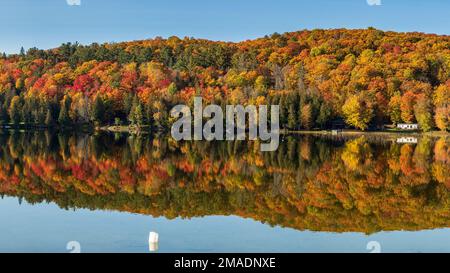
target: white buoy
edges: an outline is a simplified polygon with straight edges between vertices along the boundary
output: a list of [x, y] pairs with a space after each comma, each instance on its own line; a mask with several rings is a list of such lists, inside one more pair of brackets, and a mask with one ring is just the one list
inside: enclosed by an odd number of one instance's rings
[[149, 250], [152, 252], [157, 251], [158, 249], [159, 234], [155, 232], [151, 231], [149, 235]]

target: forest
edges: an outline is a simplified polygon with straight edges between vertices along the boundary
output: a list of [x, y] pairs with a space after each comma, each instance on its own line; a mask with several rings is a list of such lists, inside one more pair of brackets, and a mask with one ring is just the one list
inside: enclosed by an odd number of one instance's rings
[[384, 139], [373, 139], [366, 136], [341, 139], [328, 137], [286, 137], [276, 152], [260, 152], [258, 143], [244, 141], [208, 142], [175, 141], [171, 138], [132, 136], [121, 134], [52, 134], [46, 130], [22, 133], [0, 134], [0, 196], [13, 196], [30, 203], [53, 202], [66, 209], [81, 208], [123, 211], [173, 219], [177, 217], [188, 218], [212, 215], [233, 215], [257, 220], [268, 224], [294, 228], [300, 230], [373, 233], [379, 231], [447, 228], [450, 224], [450, 148], [448, 138], [432, 138], [424, 136], [417, 145], [395, 143]]
[[327, 129], [342, 122], [346, 127], [362, 130], [382, 129], [385, 124], [418, 123], [422, 131], [440, 130], [449, 131], [450, 103], [450, 37], [433, 34], [388, 32], [370, 28], [358, 30], [337, 29], [325, 30], [306, 30], [281, 34], [276, 33], [259, 39], [236, 42], [211, 41], [202, 39], [170, 37], [128, 42], [82, 45], [75, 43], [66, 43], [54, 49], [44, 50], [33, 48], [16, 54], [0, 56], [0, 125], [5, 126], [72, 128], [76, 126], [135, 125], [165, 130], [173, 121], [168, 114], [175, 104], [192, 105], [193, 96], [202, 96], [205, 103], [255, 105], [267, 104], [280, 105], [280, 128], [291, 130]]

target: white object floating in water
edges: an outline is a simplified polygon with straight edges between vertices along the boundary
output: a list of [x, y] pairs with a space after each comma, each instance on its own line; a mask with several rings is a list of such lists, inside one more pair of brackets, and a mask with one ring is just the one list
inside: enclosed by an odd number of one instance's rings
[[158, 243], [159, 238], [159, 234], [155, 232], [150, 232], [149, 237], [149, 243]]
[[150, 232], [149, 237], [149, 250], [152, 251], [157, 251], [158, 249], [159, 234], [155, 232]]
[[149, 251], [152, 252], [156, 252], [158, 249], [158, 243], [149, 243]]

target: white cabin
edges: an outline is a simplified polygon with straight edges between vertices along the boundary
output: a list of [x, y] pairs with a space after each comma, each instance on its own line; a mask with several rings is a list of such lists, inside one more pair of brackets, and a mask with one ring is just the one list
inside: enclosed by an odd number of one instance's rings
[[414, 137], [400, 137], [402, 138], [397, 138], [397, 143], [407, 143], [416, 144], [418, 143], [418, 139]]
[[397, 128], [399, 129], [406, 130], [418, 130], [419, 127], [418, 124], [397, 124]]

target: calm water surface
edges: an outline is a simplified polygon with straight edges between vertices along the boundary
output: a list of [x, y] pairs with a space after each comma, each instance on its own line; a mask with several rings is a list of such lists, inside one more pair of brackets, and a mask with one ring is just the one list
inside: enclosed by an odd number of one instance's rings
[[0, 134], [0, 252], [70, 252], [65, 248], [70, 241], [80, 242], [82, 252], [149, 252], [148, 235], [150, 231], [158, 231], [160, 238], [157, 252], [368, 252], [367, 243], [377, 240], [383, 252], [450, 252], [450, 144], [448, 138], [419, 138], [416, 143], [397, 143], [397, 138], [354, 137], [350, 138], [301, 136], [284, 138], [278, 150], [272, 153], [259, 153], [259, 144], [252, 142], [198, 142], [178, 143], [168, 138], [131, 137], [124, 135], [51, 134], [47, 132]]

